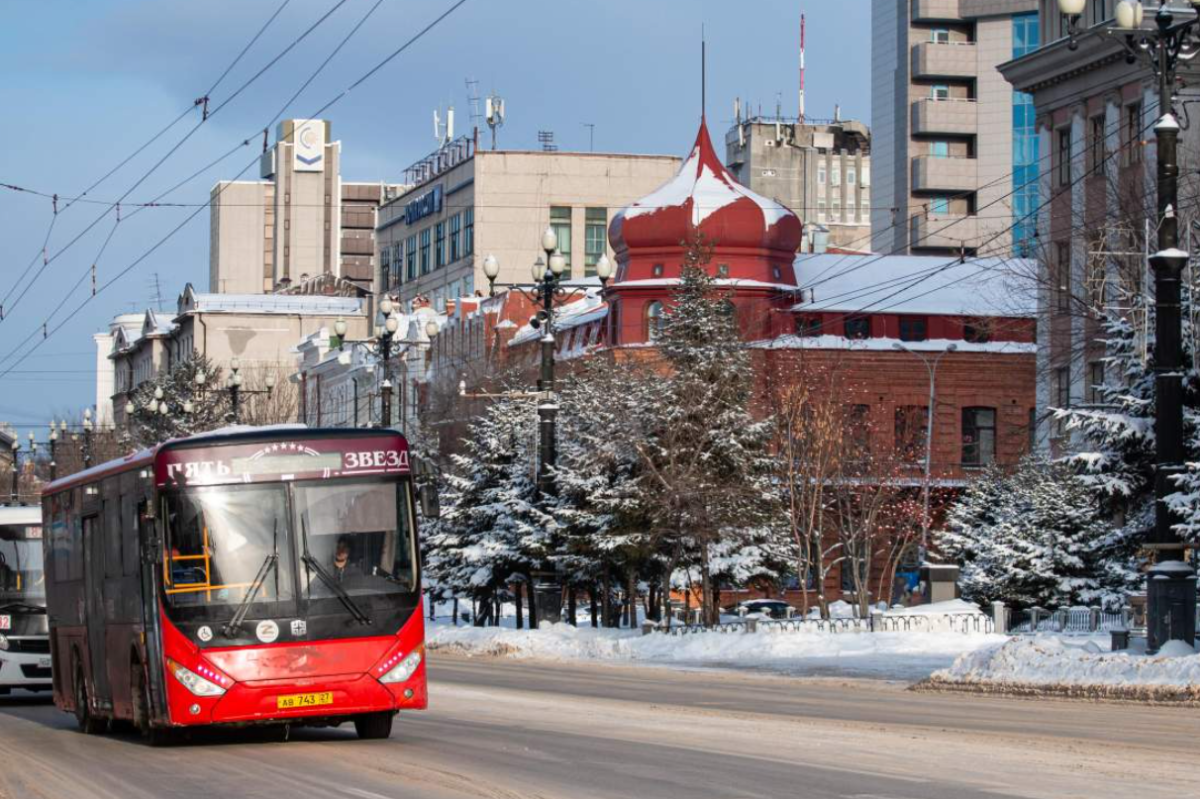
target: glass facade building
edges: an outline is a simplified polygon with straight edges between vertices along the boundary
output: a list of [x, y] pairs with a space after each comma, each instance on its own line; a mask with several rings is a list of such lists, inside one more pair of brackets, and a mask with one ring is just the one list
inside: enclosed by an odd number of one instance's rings
[[[1032, 255], [1032, 247], [1037, 227], [1039, 142], [1036, 129], [1035, 112], [1032, 95], [1014, 91], [1013, 96], [1013, 249], [1016, 254], [1022, 256]], [[1039, 22], [1037, 12], [1013, 16], [1013, 57], [1018, 58], [1035, 50], [1040, 44]]]

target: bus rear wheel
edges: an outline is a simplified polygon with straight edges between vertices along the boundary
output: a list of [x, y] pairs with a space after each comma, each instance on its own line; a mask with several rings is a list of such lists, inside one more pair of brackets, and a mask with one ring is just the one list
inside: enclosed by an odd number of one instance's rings
[[363, 714], [354, 718], [354, 726], [359, 738], [365, 740], [386, 739], [390, 737], [393, 723], [394, 714], [389, 711]]
[[94, 716], [91, 712], [86, 685], [82, 668], [78, 667], [75, 673], [75, 715], [79, 729], [85, 734], [94, 735], [103, 733], [106, 725], [105, 721]]

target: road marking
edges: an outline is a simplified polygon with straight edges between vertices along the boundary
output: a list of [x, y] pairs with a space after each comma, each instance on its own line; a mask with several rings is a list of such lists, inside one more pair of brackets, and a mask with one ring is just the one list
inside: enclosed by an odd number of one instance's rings
[[389, 797], [373, 792], [355, 788], [344, 788], [345, 793], [365, 799], [391, 799]]

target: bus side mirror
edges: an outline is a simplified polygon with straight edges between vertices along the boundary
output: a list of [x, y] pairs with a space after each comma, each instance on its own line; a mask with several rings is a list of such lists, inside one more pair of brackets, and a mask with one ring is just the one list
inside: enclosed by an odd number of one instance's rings
[[430, 485], [423, 485], [418, 488], [418, 497], [423, 517], [430, 519], [435, 519], [440, 517], [440, 502], [438, 492], [436, 486]]

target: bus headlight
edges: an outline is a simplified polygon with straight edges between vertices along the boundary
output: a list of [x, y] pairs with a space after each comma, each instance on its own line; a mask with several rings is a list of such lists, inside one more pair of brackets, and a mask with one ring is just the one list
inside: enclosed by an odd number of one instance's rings
[[196, 696], [207, 697], [221, 696], [225, 693], [225, 689], [206, 679], [168, 658], [167, 663], [168, 668], [176, 680]]
[[419, 646], [397, 663], [389, 668], [391, 661], [383, 663], [383, 667], [388, 669], [383, 675], [379, 677], [379, 681], [384, 684], [399, 683], [406, 681], [414, 674], [421, 662], [423, 650], [423, 646]]
[[9, 648], [9, 642], [6, 636], [0, 633], [0, 651], [7, 651]]

